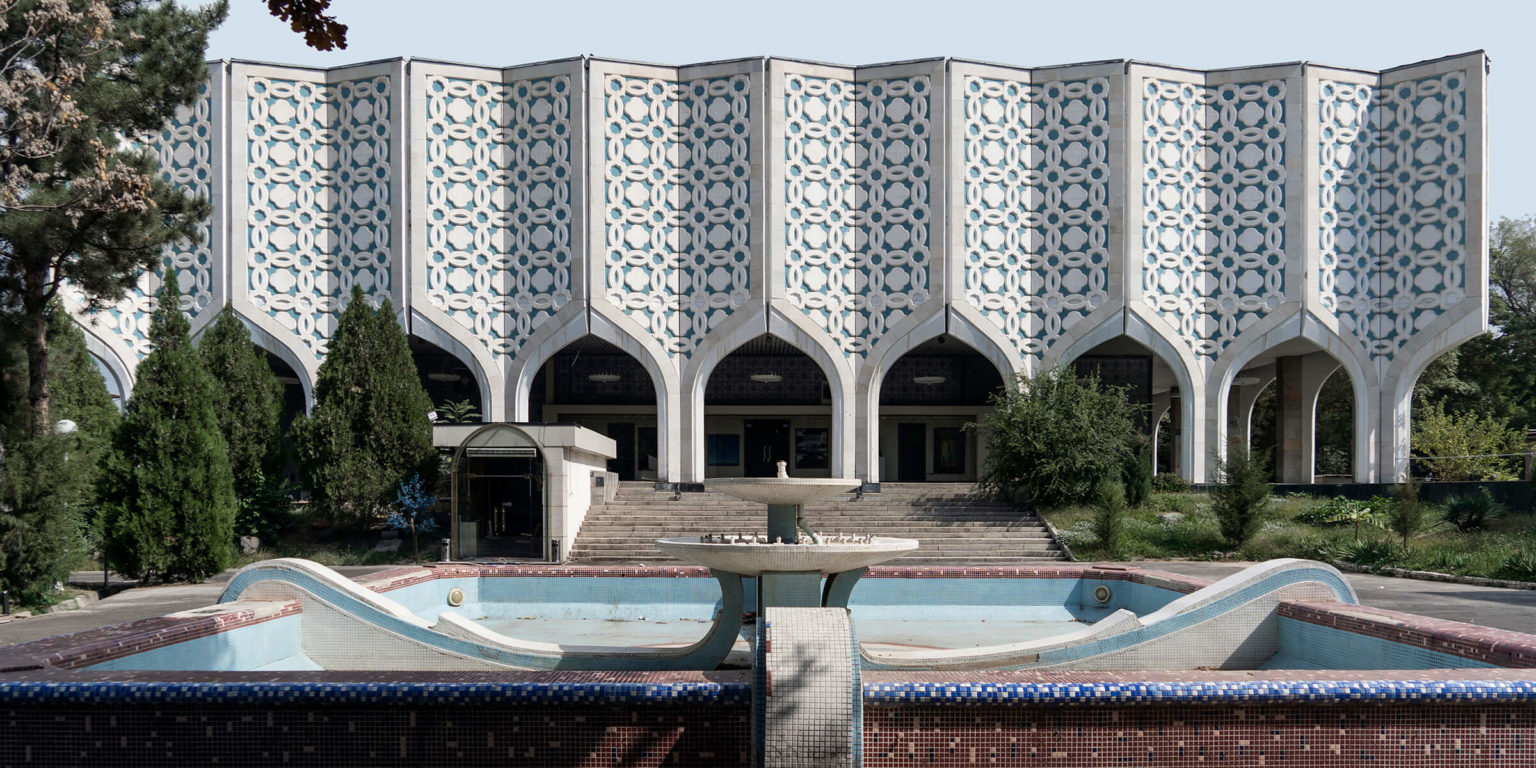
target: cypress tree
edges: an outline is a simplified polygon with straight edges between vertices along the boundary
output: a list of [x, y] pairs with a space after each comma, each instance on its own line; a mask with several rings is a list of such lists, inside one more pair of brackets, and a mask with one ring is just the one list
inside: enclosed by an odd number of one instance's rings
[[212, 382], [189, 339], [189, 325], [178, 306], [179, 290], [174, 270], [168, 270], [149, 332], [152, 352], [139, 364], [135, 389], [114, 442], [114, 451], [104, 484], [105, 544], [109, 564], [117, 571], [141, 577], [202, 579], [227, 567], [233, 557], [233, 530], [236, 502], [226, 446], [214, 414]]
[[86, 350], [82, 333], [65, 312], [54, 306], [47, 323], [50, 348], [48, 378], [53, 397], [53, 416], [76, 423], [75, 432], [32, 434], [24, 382], [28, 381], [25, 354], [13, 335], [0, 348], [0, 357], [8, 375], [0, 381], [0, 397], [4, 398], [6, 453], [0, 460], [0, 584], [23, 604], [44, 604], [54, 584], [63, 581], [88, 550], [82, 533], [90, 521], [95, 502], [95, 480], [119, 417], [101, 375]]
[[281, 450], [280, 426], [283, 394], [282, 385], [266, 361], [266, 353], [251, 342], [249, 330], [230, 308], [226, 307], [200, 342], [199, 354], [213, 382], [212, 393], [214, 411], [226, 443], [237, 496], [244, 501], [256, 494], [267, 477], [276, 477], [280, 472]]
[[366, 523], [381, 515], [400, 483], [418, 472], [430, 482], [437, 478], [437, 461], [428, 414], [433, 404], [419, 381], [405, 332], [398, 323], [388, 300], [376, 311], [367, 305], [360, 288], [354, 287], [350, 302], [340, 317], [327, 355], [318, 372], [313, 412], [295, 422], [294, 435], [304, 482], [319, 509], [339, 522]]
[[84, 451], [89, 467], [89, 481], [94, 483], [97, 466], [105, 457], [121, 419], [119, 411], [107, 389], [104, 378], [87, 349], [83, 332], [65, 310], [56, 307], [49, 318], [49, 375], [53, 414], [59, 419], [67, 419], [76, 423], [80, 437], [77, 450]]

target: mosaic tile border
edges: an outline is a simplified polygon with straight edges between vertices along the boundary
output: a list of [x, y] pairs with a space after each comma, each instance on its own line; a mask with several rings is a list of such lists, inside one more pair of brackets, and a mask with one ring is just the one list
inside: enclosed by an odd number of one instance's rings
[[394, 704], [445, 706], [479, 704], [599, 705], [676, 703], [681, 704], [744, 704], [750, 702], [751, 686], [745, 682], [519, 682], [417, 682], [383, 681], [349, 682], [302, 680], [273, 682], [72, 681], [24, 681], [0, 683], [0, 704], [99, 704], [119, 702], [135, 704]]
[[11, 647], [4, 656], [18, 659], [9, 663], [0, 657], [0, 673], [44, 665], [67, 669], [89, 666], [145, 651], [300, 614], [302, 610], [299, 601], [234, 603], [183, 612], [66, 635], [58, 636]]
[[864, 689], [865, 706], [898, 706], [920, 704], [977, 705], [1000, 704], [1067, 705], [1090, 704], [1207, 704], [1240, 703], [1247, 704], [1301, 702], [1314, 703], [1415, 701], [1536, 703], [1536, 679], [1512, 680], [1289, 680], [1144, 682], [1140, 681], [1087, 683], [929, 682], [865, 682]]
[[1289, 601], [1280, 603], [1278, 616], [1331, 628], [1512, 668], [1536, 668], [1536, 636], [1505, 630], [1363, 606], [1324, 602]]

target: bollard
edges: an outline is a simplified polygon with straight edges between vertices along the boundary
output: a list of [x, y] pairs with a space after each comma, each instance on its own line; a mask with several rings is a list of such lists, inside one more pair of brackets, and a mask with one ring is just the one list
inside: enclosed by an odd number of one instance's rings
[[451, 539], [447, 538], [443, 538], [441, 541], [441, 552], [440, 561], [447, 562], [450, 560], [450, 551]]
[[0, 590], [0, 615], [10, 615], [10, 600], [8, 590]]

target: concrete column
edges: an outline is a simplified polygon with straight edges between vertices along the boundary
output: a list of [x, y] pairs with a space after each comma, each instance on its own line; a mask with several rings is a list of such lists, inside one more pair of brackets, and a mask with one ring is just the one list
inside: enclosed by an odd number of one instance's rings
[[1277, 392], [1276, 427], [1277, 441], [1275, 460], [1280, 483], [1311, 483], [1314, 478], [1316, 440], [1316, 416], [1318, 396], [1324, 383], [1339, 366], [1338, 362], [1325, 353], [1318, 352], [1302, 356], [1281, 357], [1276, 360]]
[[1389, 394], [1385, 387], [1379, 404], [1379, 452], [1376, 458], [1376, 483], [1400, 483], [1409, 479], [1411, 468], [1408, 457], [1411, 449], [1412, 383], [1397, 388], [1396, 392]]

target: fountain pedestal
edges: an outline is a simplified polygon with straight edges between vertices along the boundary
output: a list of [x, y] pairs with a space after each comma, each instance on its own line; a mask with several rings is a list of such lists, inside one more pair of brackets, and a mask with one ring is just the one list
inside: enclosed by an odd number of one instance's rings
[[907, 539], [838, 536], [825, 539], [804, 528], [800, 518], [805, 503], [828, 500], [855, 490], [862, 484], [857, 478], [790, 478], [784, 475], [781, 461], [779, 478], [731, 478], [706, 481], [706, 489], [766, 505], [766, 537], [715, 536], [659, 539], [656, 546], [664, 552], [723, 572], [758, 577], [758, 614], [768, 607], [845, 607], [854, 582], [874, 564], [890, 560], [917, 548], [919, 542]]

